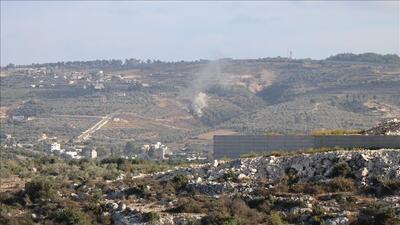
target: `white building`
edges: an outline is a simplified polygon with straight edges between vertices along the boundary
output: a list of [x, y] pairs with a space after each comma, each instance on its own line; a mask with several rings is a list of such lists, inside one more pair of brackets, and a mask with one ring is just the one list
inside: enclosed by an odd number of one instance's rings
[[156, 142], [156, 143], [149, 145], [148, 144], [141, 146], [142, 154], [143, 155], [137, 157], [141, 158], [146, 158], [152, 160], [161, 160], [165, 159], [165, 155], [168, 149], [168, 147], [160, 142]]
[[105, 87], [103, 83], [96, 83], [94, 87], [95, 90], [103, 90]]
[[71, 158], [74, 159], [79, 159], [83, 157], [79, 155], [78, 156], [78, 152], [74, 151], [66, 151], [65, 154], [66, 155]]
[[60, 152], [61, 150], [61, 144], [57, 142], [54, 142], [48, 145], [48, 151], [52, 152], [52, 153], [56, 151]]
[[25, 118], [24, 116], [12, 116], [12, 119], [13, 121], [22, 122], [26, 119]]
[[84, 150], [84, 156], [87, 158], [92, 159], [96, 159], [97, 157], [97, 151], [93, 148], [88, 149]]

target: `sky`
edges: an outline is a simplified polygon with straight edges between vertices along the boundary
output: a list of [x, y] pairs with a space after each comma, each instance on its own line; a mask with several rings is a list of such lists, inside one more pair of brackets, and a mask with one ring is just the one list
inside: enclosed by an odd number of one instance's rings
[[143, 2], [139, 1], [88, 1], [84, 2], [68, 1], [1, 1], [1, 66], [11, 63], [22, 64], [81, 60], [134, 58], [141, 59], [157, 59], [169, 61], [226, 58], [255, 58], [287, 56], [289, 50], [293, 52], [293, 58], [306, 58], [321, 59], [338, 53], [349, 52], [355, 53], [372, 52], [384, 54], [400, 54], [400, 1], [375, 2], [371, 1], [354, 1], [342, 2], [338, 1], [320, 2], [311, 1], [293, 2], [270, 1], [238, 2], [223, 1], [219, 2], [193, 1], [186, 2], [160, 1]]

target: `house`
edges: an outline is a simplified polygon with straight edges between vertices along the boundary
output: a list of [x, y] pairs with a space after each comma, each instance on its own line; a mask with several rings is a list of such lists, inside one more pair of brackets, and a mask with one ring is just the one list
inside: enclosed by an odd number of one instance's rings
[[105, 88], [103, 83], [96, 83], [94, 87], [95, 90], [103, 90]]
[[79, 159], [83, 157], [77, 154], [79, 153], [75, 151], [67, 151], [66, 150], [65, 155], [73, 159]]
[[169, 148], [160, 142], [156, 142], [156, 143], [149, 145], [147, 144], [142, 146], [141, 151], [142, 149], [142, 155], [138, 156], [140, 158], [144, 158], [152, 160], [161, 160], [165, 159], [165, 155], [167, 150]]
[[12, 116], [12, 120], [18, 122], [23, 122], [25, 119], [25, 117], [23, 116]]
[[86, 148], [83, 153], [84, 153], [84, 156], [89, 159], [96, 159], [97, 157], [97, 153], [96, 149], [92, 148]]
[[61, 147], [60, 143], [56, 142], [54, 142], [47, 145], [47, 150], [51, 152], [52, 153], [56, 151], [59, 152], [61, 151]]

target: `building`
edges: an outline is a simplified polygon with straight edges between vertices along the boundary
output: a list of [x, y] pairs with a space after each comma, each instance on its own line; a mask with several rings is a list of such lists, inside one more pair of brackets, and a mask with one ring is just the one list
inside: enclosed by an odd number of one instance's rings
[[97, 90], [103, 90], [105, 87], [103, 83], [97, 83], [94, 85], [94, 89]]
[[23, 122], [25, 119], [25, 117], [23, 116], [12, 116], [12, 120], [18, 122]]
[[75, 151], [66, 151], [65, 154], [67, 157], [74, 159], [79, 159], [83, 157], [77, 154], [79, 153]]
[[61, 151], [61, 144], [57, 142], [53, 142], [47, 145], [47, 150], [51, 152], [52, 153], [56, 151], [59, 152]]
[[141, 151], [142, 151], [140, 155], [138, 155], [138, 158], [141, 158], [153, 160], [162, 160], [166, 158], [165, 156], [168, 149], [168, 147], [160, 142], [156, 142], [156, 143], [148, 145], [149, 144], [144, 145], [141, 147]]
[[85, 157], [89, 159], [96, 159], [97, 157], [97, 153], [96, 149], [92, 148], [88, 148], [83, 151], [84, 155], [84, 157]]

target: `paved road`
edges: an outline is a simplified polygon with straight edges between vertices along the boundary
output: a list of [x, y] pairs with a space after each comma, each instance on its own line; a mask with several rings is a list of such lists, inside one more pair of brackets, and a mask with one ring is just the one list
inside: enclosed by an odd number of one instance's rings
[[76, 140], [78, 142], [80, 142], [85, 141], [89, 139], [91, 134], [92, 134], [103, 127], [105, 125], [109, 122], [112, 117], [112, 114], [102, 117], [102, 119], [91, 127], [83, 132], [82, 133], [82, 134], [77, 137]]

